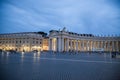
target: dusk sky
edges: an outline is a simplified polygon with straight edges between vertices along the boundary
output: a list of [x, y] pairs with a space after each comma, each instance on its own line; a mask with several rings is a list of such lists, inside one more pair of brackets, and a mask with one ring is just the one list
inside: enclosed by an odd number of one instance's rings
[[119, 35], [120, 33], [120, 0], [0, 0], [0, 33], [4, 33], [23, 32], [28, 32], [43, 31], [48, 33], [50, 29], [56, 29], [58, 30], [64, 28], [62, 27], [66, 27], [68, 31], [70, 31], [80, 33], [85, 33], [100, 34], [104, 34], [106, 35], [111, 34], [115, 34]]

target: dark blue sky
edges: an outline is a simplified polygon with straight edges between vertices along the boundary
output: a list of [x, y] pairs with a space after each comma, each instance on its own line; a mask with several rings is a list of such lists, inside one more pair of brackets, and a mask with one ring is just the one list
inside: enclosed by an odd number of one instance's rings
[[42, 31], [47, 32], [52, 29], [61, 29], [64, 27], [66, 27], [68, 31], [71, 31], [79, 33], [83, 33], [102, 34], [120, 34], [120, 0], [1, 0], [0, 3], [0, 33], [22, 32], [27, 32]]

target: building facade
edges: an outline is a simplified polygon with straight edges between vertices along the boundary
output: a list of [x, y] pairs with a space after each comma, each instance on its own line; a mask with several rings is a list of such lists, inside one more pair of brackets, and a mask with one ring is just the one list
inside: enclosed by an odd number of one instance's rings
[[0, 36], [0, 49], [5, 50], [9, 50], [24, 51], [28, 51], [26, 52], [31, 51], [37, 50], [40, 51], [44, 50], [43, 47], [43, 41], [44, 37], [42, 32], [42, 34], [39, 32], [24, 32], [22, 33], [16, 33], [2, 34]]
[[92, 34], [79, 34], [71, 32], [66, 31], [65, 27], [64, 29], [60, 31], [61, 30], [51, 30], [49, 36], [49, 50], [53, 51], [57, 51], [61, 52], [65, 51], [69, 52], [67, 51], [113, 51], [120, 52], [120, 36], [96, 36]]
[[10, 50], [23, 51], [27, 51], [27, 52], [36, 50], [39, 51], [56, 51], [61, 52], [66, 51], [64, 52], [69, 52], [90, 51], [107, 51], [120, 52], [120, 36], [96, 36], [92, 34], [80, 34], [72, 32], [70, 32], [66, 31], [66, 28], [63, 28], [63, 30], [51, 30], [49, 33], [48, 37], [47, 38], [47, 34], [43, 32], [28, 32], [16, 33], [4, 34], [0, 34], [0, 49], [5, 50]]

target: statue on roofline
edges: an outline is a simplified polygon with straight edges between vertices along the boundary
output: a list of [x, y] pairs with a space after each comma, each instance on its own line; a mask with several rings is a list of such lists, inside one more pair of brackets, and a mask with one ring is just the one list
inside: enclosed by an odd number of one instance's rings
[[66, 31], [66, 27], [65, 27], [61, 30], [65, 32]]

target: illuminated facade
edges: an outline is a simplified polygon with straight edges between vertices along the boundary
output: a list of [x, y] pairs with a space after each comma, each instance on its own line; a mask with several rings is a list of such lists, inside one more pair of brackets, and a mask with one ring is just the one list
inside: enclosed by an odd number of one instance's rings
[[32, 51], [36, 50], [41, 51], [57, 51], [61, 52], [66, 51], [64, 52], [81, 51], [115, 51], [120, 52], [120, 36], [96, 36], [92, 34], [79, 34], [71, 32], [66, 31], [66, 30], [64, 27], [63, 30], [51, 30], [47, 38], [47, 34], [43, 32], [30, 32], [16, 33], [4, 34], [0, 34], [0, 49], [4, 50], [8, 50], [25, 51]]
[[24, 32], [22, 33], [17, 33], [3, 34], [0, 35], [0, 49], [5, 50], [9, 50], [24, 51], [31, 51], [35, 50], [42, 51], [43, 50], [42, 45], [43, 47], [43, 38], [45, 37], [41, 36], [43, 35], [37, 32]]
[[79, 34], [71, 32], [66, 31], [65, 27], [64, 29], [60, 31], [61, 30], [51, 30], [49, 36], [49, 50], [54, 51], [58, 51], [60, 52], [65, 51], [69, 52], [67, 51], [115, 51], [120, 52], [120, 36], [96, 36], [92, 34]]
[[43, 40], [43, 46], [42, 47], [44, 51], [48, 51], [49, 49], [49, 42], [48, 44], [49, 40], [48, 42], [49, 38], [50, 37], [44, 37]]

